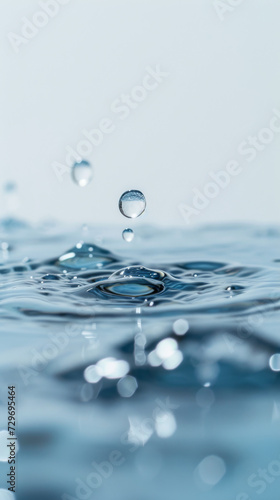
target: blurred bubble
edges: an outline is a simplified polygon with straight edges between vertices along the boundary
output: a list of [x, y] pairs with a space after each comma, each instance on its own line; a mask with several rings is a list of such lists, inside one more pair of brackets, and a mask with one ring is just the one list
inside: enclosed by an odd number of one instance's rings
[[144, 479], [149, 480], [154, 479], [159, 473], [161, 469], [162, 465], [162, 455], [158, 451], [149, 449], [146, 447], [139, 450], [135, 458], [135, 463], [137, 471]]
[[196, 368], [196, 372], [198, 380], [199, 380], [203, 385], [208, 384], [209, 387], [217, 378], [219, 374], [220, 368], [219, 370], [219, 366], [217, 363], [213, 363], [209, 362], [211, 363], [200, 363]]
[[132, 376], [128, 375], [118, 381], [117, 386], [118, 391], [121, 396], [127, 398], [131, 397], [134, 394], [138, 387], [137, 380]]
[[148, 364], [149, 362], [150, 366], [157, 367], [161, 365], [162, 364], [162, 360], [158, 355], [156, 351], [157, 350], [154, 350], [150, 352], [148, 356]]
[[1, 246], [2, 251], [8, 251], [10, 246], [9, 247], [9, 243], [5, 242], [3, 242], [2, 241]]
[[97, 370], [101, 377], [105, 377], [109, 379], [116, 379], [124, 377], [129, 371], [130, 367], [127, 361], [123, 360], [118, 360], [112, 357], [101, 359], [96, 365]]
[[142, 420], [137, 416], [128, 416], [129, 423], [128, 438], [128, 442], [133, 444], [140, 443], [144, 446], [153, 434], [154, 430], [152, 423], [152, 421], [147, 423]]
[[219, 483], [222, 478], [226, 472], [226, 467], [224, 462], [219, 456], [211, 455], [204, 458], [200, 463], [197, 468], [200, 480], [205, 484], [210, 486], [214, 486]]
[[3, 186], [3, 190], [7, 193], [11, 193], [15, 191], [16, 191], [17, 187], [17, 186], [16, 182], [12, 181], [7, 181]]
[[177, 426], [176, 421], [174, 415], [170, 412], [158, 411], [157, 414], [155, 421], [155, 428], [157, 435], [161, 438], [168, 438], [172, 436], [176, 430]]
[[14, 493], [5, 489], [0, 489], [0, 500], [16, 500], [16, 497]]
[[280, 353], [276, 353], [272, 355], [269, 360], [269, 363], [271, 370], [276, 371], [280, 371]]
[[158, 343], [156, 349], [156, 353], [160, 359], [164, 360], [171, 356], [178, 347], [177, 341], [175, 339], [171, 338], [166, 338]]
[[172, 370], [176, 368], [180, 365], [183, 360], [183, 355], [181, 351], [179, 350], [175, 350], [168, 358], [163, 361], [163, 367], [167, 370]]
[[85, 385], [84, 383], [81, 390], [80, 397], [82, 402], [87, 402], [91, 400], [93, 396], [93, 389], [91, 384], [87, 383]]
[[102, 377], [102, 375], [100, 375], [100, 373], [96, 365], [91, 365], [86, 368], [84, 372], [84, 376], [85, 380], [89, 383], [96, 383], [100, 381]]
[[215, 400], [214, 392], [210, 389], [206, 387], [199, 389], [197, 393], [196, 394], [196, 401], [198, 405], [199, 406], [204, 409], [207, 409], [211, 407]]
[[173, 324], [173, 332], [177, 335], [182, 336], [180, 335], [185, 335], [189, 329], [189, 324], [187, 320], [183, 319], [177, 319]]

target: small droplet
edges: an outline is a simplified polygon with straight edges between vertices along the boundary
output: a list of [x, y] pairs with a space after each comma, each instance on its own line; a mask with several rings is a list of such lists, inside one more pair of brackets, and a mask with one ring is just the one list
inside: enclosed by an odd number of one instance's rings
[[78, 186], [83, 187], [87, 186], [90, 182], [92, 179], [93, 174], [91, 165], [88, 161], [84, 160], [80, 161], [82, 162], [78, 162], [73, 165], [72, 170], [72, 177], [74, 181]]
[[134, 238], [134, 233], [132, 229], [128, 228], [126, 229], [122, 232], [122, 235], [123, 239], [127, 242], [131, 242]]
[[140, 216], [145, 210], [146, 206], [146, 201], [145, 197], [141, 191], [135, 190], [130, 190], [122, 194], [119, 201], [119, 209], [122, 214], [123, 215], [128, 218], [136, 218]]

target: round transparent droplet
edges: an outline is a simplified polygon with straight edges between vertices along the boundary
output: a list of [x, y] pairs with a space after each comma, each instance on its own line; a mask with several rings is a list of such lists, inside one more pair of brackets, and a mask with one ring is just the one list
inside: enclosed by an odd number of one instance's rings
[[84, 160], [80, 161], [82, 162], [78, 162], [73, 165], [72, 170], [72, 177], [74, 181], [78, 186], [83, 187], [87, 186], [90, 182], [92, 179], [93, 173], [91, 164], [88, 161]]
[[122, 235], [123, 239], [127, 242], [131, 242], [134, 238], [134, 233], [132, 229], [128, 228], [126, 229], [122, 232]]
[[125, 217], [130, 218], [136, 218], [140, 216], [145, 210], [146, 206], [146, 201], [145, 197], [141, 191], [135, 190], [131, 190], [122, 194], [119, 201], [119, 207], [120, 211]]

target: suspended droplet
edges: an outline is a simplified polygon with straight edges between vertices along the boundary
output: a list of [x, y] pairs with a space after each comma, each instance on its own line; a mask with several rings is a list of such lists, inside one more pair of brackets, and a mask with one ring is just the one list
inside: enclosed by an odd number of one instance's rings
[[122, 194], [119, 201], [119, 209], [122, 214], [123, 215], [128, 218], [136, 218], [140, 216], [145, 210], [146, 206], [146, 201], [145, 197], [141, 191], [135, 190], [130, 190]]
[[131, 242], [134, 238], [134, 233], [132, 229], [128, 228], [126, 229], [122, 232], [122, 235], [123, 239], [127, 242]]
[[78, 162], [73, 165], [72, 170], [72, 177], [74, 181], [78, 186], [83, 187], [87, 186], [90, 182], [92, 179], [93, 173], [91, 164], [88, 161], [84, 160], [80, 161], [82, 162]]

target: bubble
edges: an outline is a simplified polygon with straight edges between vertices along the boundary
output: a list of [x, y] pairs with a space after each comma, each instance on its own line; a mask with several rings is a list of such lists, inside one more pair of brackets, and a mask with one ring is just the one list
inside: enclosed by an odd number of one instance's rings
[[187, 320], [183, 319], [179, 319], [175, 321], [173, 325], [173, 330], [175, 334], [179, 336], [184, 335], [186, 334], [189, 328], [189, 324]]
[[272, 371], [280, 371], [280, 353], [276, 353], [272, 355], [269, 360], [269, 364]]
[[141, 191], [135, 190], [130, 190], [122, 194], [119, 201], [119, 209], [122, 214], [123, 215], [128, 218], [136, 218], [140, 216], [145, 210], [146, 206], [146, 201], [145, 197]]
[[127, 242], [131, 242], [134, 238], [134, 233], [132, 229], [128, 228], [126, 229], [122, 232], [122, 235], [123, 239]]
[[0, 500], [15, 500], [16, 498], [14, 494], [6, 489], [0, 489]]
[[209, 409], [213, 404], [215, 400], [214, 392], [209, 388], [206, 387], [200, 388], [196, 394], [196, 401], [199, 407], [203, 408], [204, 409]]
[[87, 186], [90, 182], [92, 179], [93, 174], [91, 165], [88, 161], [84, 160], [81, 161], [76, 163], [75, 163], [72, 168], [72, 177], [74, 181], [78, 186], [83, 187]]
[[17, 188], [17, 184], [13, 181], [8, 181], [3, 185], [3, 189], [6, 193], [10, 193], [15, 192]]
[[210, 486], [214, 486], [219, 483], [222, 478], [226, 472], [226, 467], [224, 461], [219, 456], [211, 455], [206, 457], [202, 460], [198, 466], [197, 471], [201, 481], [205, 484]]
[[161, 365], [162, 364], [162, 360], [158, 355], [156, 351], [157, 350], [154, 350], [150, 352], [148, 356], [148, 364], [149, 362], [150, 366], [157, 367]]
[[175, 369], [180, 365], [183, 360], [183, 355], [181, 351], [179, 350], [175, 350], [168, 358], [163, 361], [163, 367], [167, 370], [171, 370]]
[[87, 367], [84, 372], [84, 377], [87, 382], [92, 384], [97, 383], [101, 380], [102, 376], [99, 371], [96, 365], [91, 365]]
[[155, 421], [155, 428], [157, 435], [161, 438], [168, 438], [172, 436], [176, 430], [177, 426], [175, 417], [174, 417], [173, 413], [166, 411], [162, 411], [160, 410], [157, 414]]
[[171, 338], [166, 338], [158, 343], [156, 349], [156, 353], [159, 358], [163, 360], [167, 359], [174, 354], [178, 347], [178, 345], [175, 339]]
[[118, 391], [121, 396], [127, 398], [131, 397], [134, 394], [138, 387], [137, 380], [132, 376], [128, 375], [118, 381], [117, 386]]

